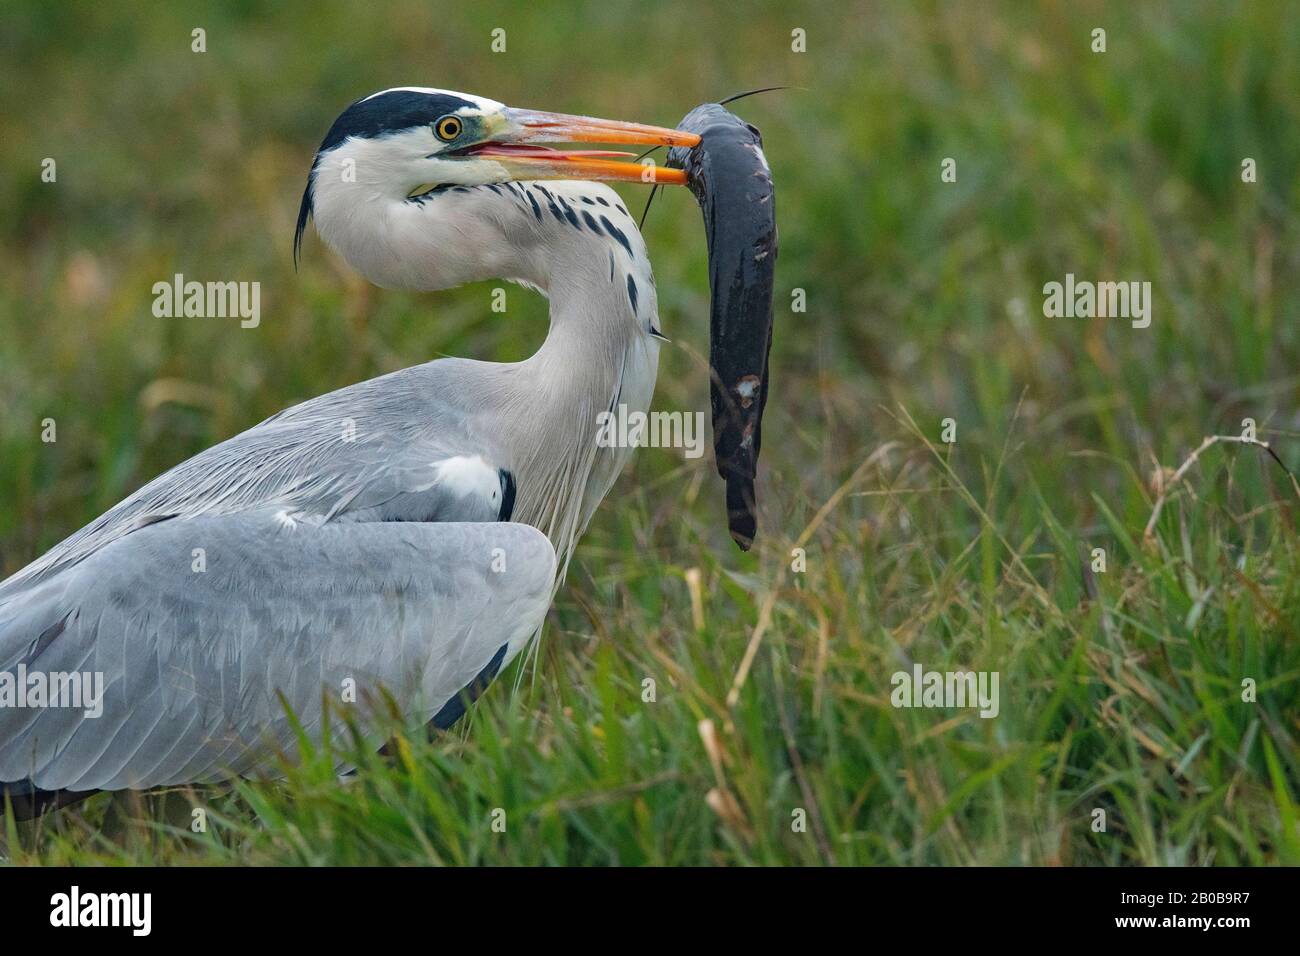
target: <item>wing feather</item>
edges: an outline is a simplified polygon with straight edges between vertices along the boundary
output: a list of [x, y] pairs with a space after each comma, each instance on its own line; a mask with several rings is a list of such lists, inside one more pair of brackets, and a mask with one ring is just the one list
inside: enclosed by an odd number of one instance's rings
[[171, 519], [240, 513], [275, 505], [288, 523], [346, 520], [495, 521], [500, 504], [465, 497], [461, 490], [436, 480], [440, 463], [465, 456], [480, 457], [493, 469], [512, 469], [506, 453], [493, 441], [494, 429], [477, 419], [482, 410], [469, 406], [471, 392], [461, 384], [467, 360], [443, 359], [351, 385], [295, 406], [169, 469], [0, 585], [0, 610], [10, 595], [85, 559], [112, 542]]
[[[276, 692], [282, 692], [304, 727], [318, 728], [322, 717], [322, 691], [340, 698], [345, 680], [355, 681], [359, 699], [383, 686], [411, 719], [428, 721], [479, 675], [504, 645], [507, 662], [539, 628], [550, 602], [556, 554], [542, 532], [514, 523], [331, 523], [286, 527], [272, 508], [227, 515], [204, 515], [149, 524], [103, 546], [72, 567], [6, 597], [0, 605], [0, 671], [89, 672], [103, 677], [102, 715], [88, 717], [82, 707], [0, 708], [0, 782], [25, 781], [43, 790], [139, 788], [274, 772], [276, 750], [294, 754], [295, 740]], [[61, 620], [63, 630], [41, 647], [40, 637]], [[207, 570], [194, 571], [194, 549], [203, 549]]]

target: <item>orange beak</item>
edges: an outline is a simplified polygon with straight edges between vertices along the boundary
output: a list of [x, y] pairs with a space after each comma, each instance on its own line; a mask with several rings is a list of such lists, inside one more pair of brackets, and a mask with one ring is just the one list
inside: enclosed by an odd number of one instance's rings
[[492, 159], [506, 167], [518, 179], [577, 179], [673, 185], [686, 185], [685, 171], [660, 166], [652, 161], [628, 162], [616, 157], [633, 157], [634, 153], [600, 150], [558, 150], [535, 144], [544, 143], [596, 143], [645, 146], [696, 146], [701, 140], [696, 134], [655, 126], [533, 110], [506, 109], [507, 127], [497, 139], [468, 147], [463, 155]]

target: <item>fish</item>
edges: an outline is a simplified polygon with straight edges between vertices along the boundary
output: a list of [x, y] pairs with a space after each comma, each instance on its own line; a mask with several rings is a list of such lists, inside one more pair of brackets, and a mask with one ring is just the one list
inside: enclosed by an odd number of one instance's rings
[[691, 110], [676, 128], [702, 137], [696, 146], [670, 149], [667, 165], [686, 171], [687, 184], [702, 209], [707, 241], [710, 287], [710, 345], [711, 407], [716, 469], [725, 483], [729, 533], [741, 550], [749, 551], [757, 535], [757, 503], [755, 485], [761, 442], [761, 423], [769, 388], [769, 357], [773, 334], [773, 292], [778, 244], [774, 186], [759, 130], [718, 103], [705, 103]]

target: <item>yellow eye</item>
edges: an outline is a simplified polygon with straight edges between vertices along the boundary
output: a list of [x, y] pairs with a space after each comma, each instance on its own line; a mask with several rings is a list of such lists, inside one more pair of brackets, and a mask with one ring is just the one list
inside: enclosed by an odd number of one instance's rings
[[440, 118], [436, 122], [434, 128], [436, 134], [442, 141], [449, 141], [453, 140], [461, 134], [463, 128], [462, 121], [457, 117], [448, 115]]

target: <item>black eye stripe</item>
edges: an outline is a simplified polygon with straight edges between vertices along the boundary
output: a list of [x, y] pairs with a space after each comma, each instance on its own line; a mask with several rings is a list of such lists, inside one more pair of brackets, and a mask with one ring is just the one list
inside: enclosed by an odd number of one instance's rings
[[340, 144], [350, 136], [373, 137], [418, 127], [428, 127], [439, 119], [464, 108], [475, 108], [477, 104], [450, 94], [428, 94], [419, 92], [394, 90], [360, 100], [350, 106], [336, 119], [317, 152], [324, 152]]

